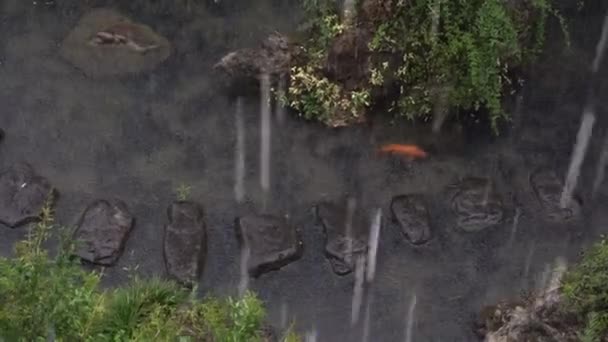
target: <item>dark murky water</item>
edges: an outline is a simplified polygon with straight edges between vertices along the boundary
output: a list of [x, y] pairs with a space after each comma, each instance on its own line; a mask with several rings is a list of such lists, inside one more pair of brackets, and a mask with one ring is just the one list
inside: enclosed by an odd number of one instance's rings
[[[266, 212], [290, 216], [303, 232], [305, 251], [303, 259], [249, 283], [267, 303], [272, 324], [279, 326], [283, 304], [301, 332], [316, 327], [320, 341], [359, 340], [361, 329], [349, 330], [354, 276], [337, 277], [324, 257], [321, 228], [314, 224], [311, 208], [318, 200], [338, 198], [347, 192], [359, 196], [359, 206], [369, 211], [379, 206], [387, 216], [392, 196], [420, 191], [431, 198], [433, 238], [428, 244], [414, 248], [386, 216], [381, 233], [371, 311], [371, 341], [403, 341], [410, 296], [417, 295], [413, 341], [472, 341], [471, 319], [481, 306], [534, 287], [546, 267], [559, 255], [573, 261], [580, 249], [608, 228], [606, 183], [595, 201], [585, 200], [583, 221], [570, 224], [554, 224], [543, 221], [534, 205], [527, 177], [538, 166], [549, 166], [564, 176], [582, 111], [586, 76], [606, 6], [590, 2], [573, 27], [573, 54], [562, 55], [559, 35], [549, 39], [552, 47], [525, 88], [525, 99], [510, 135], [491, 143], [480, 139], [469, 141], [462, 151], [433, 154], [428, 160], [409, 162], [376, 154], [378, 145], [385, 142], [416, 142], [424, 137], [414, 129], [377, 120], [371, 127], [331, 130], [290, 118], [282, 126], [274, 122], [271, 159], [271, 189]], [[59, 221], [72, 225], [87, 203], [101, 197], [118, 197], [127, 202], [138, 221], [117, 266], [107, 270], [106, 284], [113, 285], [128, 279], [123, 268], [138, 265], [140, 274], [163, 274], [162, 229], [167, 220], [166, 209], [176, 188], [183, 183], [192, 187], [191, 197], [205, 205], [209, 234], [209, 255], [201, 285], [203, 291], [234, 295], [239, 283], [239, 252], [233, 226], [236, 215], [262, 210], [263, 198], [259, 182], [259, 101], [253, 98], [244, 102], [246, 151], [245, 205], [238, 205], [234, 198], [235, 103], [216, 89], [209, 69], [226, 51], [252, 45], [272, 30], [292, 31], [297, 15], [292, 2], [266, 1], [223, 3], [223, 7], [192, 17], [164, 1], [132, 2], [117, 7], [168, 37], [177, 49], [169, 61], [155, 71], [144, 76], [98, 81], [89, 80], [57, 55], [58, 45], [88, 6], [69, 1], [53, 6], [18, 0], [0, 0], [0, 126], [6, 130], [6, 138], [0, 145], [0, 167], [23, 160], [32, 164], [38, 172], [49, 178], [62, 194], [56, 208]], [[449, 218], [444, 187], [466, 176], [494, 178], [505, 197], [514, 198], [506, 222], [497, 227], [469, 234], [455, 230]], [[582, 174], [581, 190], [584, 199], [592, 182], [606, 123], [607, 101], [600, 96], [597, 126]], [[13, 241], [25, 235], [25, 229], [0, 229], [0, 253], [9, 255]], [[521, 210], [513, 230], [515, 206]]]

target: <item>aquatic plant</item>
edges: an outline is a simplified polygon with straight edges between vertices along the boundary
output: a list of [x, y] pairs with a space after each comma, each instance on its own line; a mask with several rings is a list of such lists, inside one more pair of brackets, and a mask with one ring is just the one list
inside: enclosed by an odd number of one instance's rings
[[[40, 341], [45, 340], [68, 341], [195, 341], [234, 342], [263, 341], [264, 304], [250, 291], [240, 298], [219, 298], [208, 296], [202, 300], [196, 298], [196, 290], [188, 291], [173, 282], [159, 279], [141, 279], [136, 277], [127, 286], [105, 291], [98, 286], [102, 276], [99, 272], [85, 270], [73, 255], [74, 248], [69, 230], [56, 227], [53, 220], [52, 201], [48, 201], [43, 210], [39, 221], [31, 230], [26, 239], [17, 244], [14, 258], [0, 258], [0, 337], [0, 341]], [[44, 247], [56, 229], [60, 232], [61, 247], [56, 256], [51, 256]], [[287, 341], [297, 341], [297, 335], [291, 332]]]
[[[358, 121], [370, 106], [384, 101], [388, 92], [389, 112], [398, 117], [429, 119], [433, 114], [433, 105], [441, 94], [447, 98], [446, 108], [470, 111], [484, 110], [489, 116], [492, 128], [497, 132], [499, 121], [509, 119], [502, 106], [503, 97], [511, 92], [521, 80], [515, 71], [524, 67], [534, 60], [541, 51], [546, 33], [546, 22], [551, 17], [559, 19], [567, 45], [569, 40], [566, 22], [553, 6], [553, 0], [516, 1], [486, 0], [457, 1], [437, 0], [394, 1], [358, 0], [356, 20], [350, 25], [341, 22], [336, 2], [329, 0], [302, 0], [306, 18], [305, 39], [300, 42], [295, 55], [290, 84], [285, 94], [281, 94], [284, 102], [299, 112], [307, 119], [317, 119], [333, 127]], [[362, 71], [348, 76], [335, 74], [335, 64], [359, 63]], [[340, 50], [343, 55], [331, 56], [334, 50]], [[350, 49], [350, 54], [343, 52]]]

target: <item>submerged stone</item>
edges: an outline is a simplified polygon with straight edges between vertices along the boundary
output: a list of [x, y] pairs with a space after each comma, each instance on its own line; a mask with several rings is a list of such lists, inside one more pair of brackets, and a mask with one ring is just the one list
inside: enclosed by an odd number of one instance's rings
[[47, 179], [37, 174], [29, 164], [25, 163], [19, 163], [0, 173], [0, 223], [8, 226], [14, 228], [29, 222], [35, 221], [39, 216], [46, 201], [53, 191], [51, 186]]
[[536, 198], [542, 209], [542, 213], [545, 218], [551, 221], [558, 222], [564, 222], [573, 220], [579, 218], [581, 213], [581, 202], [579, 198], [574, 197], [567, 207], [562, 208], [560, 202], [563, 189], [563, 183], [553, 170], [545, 169], [541, 168], [532, 173], [530, 177], [530, 185], [534, 192]]
[[413, 244], [417, 245], [426, 243], [431, 237], [431, 230], [429, 214], [426, 203], [422, 195], [415, 194], [409, 195], [401, 195], [393, 198], [391, 204], [391, 211], [394, 219], [399, 225], [401, 231], [406, 238]]
[[175, 279], [182, 284], [189, 287], [197, 283], [202, 273], [205, 262], [207, 250], [207, 236], [203, 210], [201, 206], [195, 202], [183, 201], [171, 203], [168, 209], [169, 224], [165, 226], [164, 245], [163, 253], [166, 269], [170, 277]]
[[236, 220], [236, 233], [242, 248], [248, 248], [250, 253], [247, 262], [247, 267], [249, 274], [253, 277], [257, 277], [264, 273], [278, 269], [300, 258], [303, 252], [303, 244], [295, 227], [289, 223], [286, 219], [268, 215], [252, 215], [250, 216], [241, 217]]
[[150, 27], [132, 21], [114, 10], [101, 8], [93, 10], [83, 16], [77, 25], [68, 35], [63, 42], [61, 48], [61, 55], [72, 64], [90, 77], [110, 76], [147, 71], [151, 70], [169, 57], [172, 49], [168, 40], [154, 32]]
[[450, 208], [455, 218], [457, 227], [467, 232], [477, 232], [500, 224], [504, 221], [505, 212], [502, 199], [497, 192], [493, 183], [490, 179], [470, 177], [464, 179], [458, 183], [450, 186], [451, 197]]
[[129, 233], [133, 227], [134, 219], [130, 213], [125, 203], [119, 200], [97, 200], [87, 207], [80, 219], [74, 237], [78, 242], [76, 253], [81, 259], [99, 265], [110, 266], [116, 263], [122, 252]]
[[334, 272], [339, 275], [345, 275], [354, 271], [357, 258], [364, 255], [367, 251], [368, 246], [367, 243], [369, 229], [368, 220], [362, 220], [355, 213], [354, 209], [349, 210], [347, 205], [342, 206], [335, 203], [329, 203], [321, 203], [316, 206], [316, 213], [318, 218], [322, 224], [325, 236], [325, 255], [329, 260]]

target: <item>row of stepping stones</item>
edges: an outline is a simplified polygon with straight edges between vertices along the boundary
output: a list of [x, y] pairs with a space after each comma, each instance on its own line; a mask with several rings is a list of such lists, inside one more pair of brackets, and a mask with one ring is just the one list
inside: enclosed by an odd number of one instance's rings
[[[201, 275], [207, 254], [207, 236], [203, 208], [198, 203], [190, 201], [175, 201], [167, 209], [168, 221], [164, 232], [163, 253], [167, 274], [186, 286], [190, 286], [197, 282]], [[236, 236], [242, 248], [249, 251], [247, 268], [250, 276], [257, 277], [266, 272], [278, 269], [300, 258], [304, 252], [299, 230], [285, 218], [269, 215], [251, 215], [238, 218], [235, 223]], [[74, 237], [81, 242], [75, 253], [84, 261], [99, 265], [110, 266], [116, 263], [121, 254], [128, 236], [134, 225], [134, 218], [125, 203], [119, 199], [107, 200], [93, 201], [84, 211], [77, 224]], [[357, 258], [367, 252], [370, 221], [354, 210], [353, 202], [349, 200], [344, 202], [322, 202], [315, 207], [316, 218], [323, 228], [325, 239], [325, 254], [336, 274], [343, 275], [353, 272]], [[47, 179], [37, 174], [28, 163], [19, 163], [0, 173], [0, 223], [13, 228], [35, 221], [53, 188]], [[478, 231], [504, 223], [506, 210], [500, 195], [489, 180], [481, 178], [467, 178], [448, 187], [450, 210], [456, 226], [467, 232]], [[390, 204], [392, 219], [399, 227], [405, 238], [415, 245], [423, 244], [431, 239], [431, 216], [427, 199], [422, 194], [407, 194], [394, 197]], [[575, 218], [581, 212], [577, 201], [571, 207], [563, 209], [559, 206], [559, 196], [562, 188], [558, 177], [552, 172], [544, 170], [532, 174], [530, 183], [546, 217], [563, 221]]]

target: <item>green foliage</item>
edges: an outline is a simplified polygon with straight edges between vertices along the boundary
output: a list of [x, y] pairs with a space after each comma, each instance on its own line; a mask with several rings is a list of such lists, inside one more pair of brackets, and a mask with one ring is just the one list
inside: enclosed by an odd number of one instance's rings
[[26, 239], [16, 244], [16, 258], [0, 258], [0, 341], [91, 341], [142, 341], [168, 341], [249, 342], [261, 341], [261, 330], [265, 315], [263, 304], [253, 293], [247, 293], [240, 299], [229, 298], [223, 299], [209, 297], [201, 301], [195, 298], [195, 289], [190, 293], [173, 282], [157, 279], [142, 280], [136, 277], [128, 286], [108, 291], [99, 290], [100, 274], [84, 270], [73, 255], [74, 246], [70, 241], [70, 232], [64, 229], [62, 233], [62, 249], [52, 258], [44, 247], [54, 228], [51, 200], [43, 209], [40, 221], [31, 230]]
[[305, 67], [293, 67], [290, 74], [291, 82], [287, 94], [282, 94], [280, 99], [284, 103], [299, 111], [308, 120], [316, 119], [328, 125], [340, 125], [344, 122], [348, 121], [349, 117], [357, 118], [370, 103], [370, 95], [368, 90], [354, 91], [346, 91], [338, 84], [330, 81], [327, 77], [322, 76], [319, 71], [309, 65]]
[[582, 334], [582, 340], [586, 342], [594, 342], [601, 341], [601, 337], [608, 335], [608, 241], [602, 240], [587, 251], [579, 264], [565, 275], [562, 290], [566, 299], [566, 307], [573, 312], [586, 322], [585, 328]]
[[180, 201], [184, 201], [188, 200], [189, 197], [191, 192], [191, 187], [186, 185], [182, 183], [176, 190], [176, 196], [179, 202]]
[[332, 81], [324, 75], [323, 65], [326, 59], [330, 45], [335, 38], [343, 33], [348, 28], [340, 22], [335, 1], [327, 0], [304, 0], [303, 4], [307, 20], [305, 24], [307, 28], [306, 34], [307, 38], [298, 51], [297, 58], [301, 59], [301, 63], [292, 67], [290, 75], [290, 85], [286, 93], [277, 94], [280, 101], [298, 111], [305, 118], [309, 120], [318, 120], [330, 126], [341, 126], [360, 117], [370, 104], [370, 94], [369, 89], [346, 89], [340, 84]]
[[565, 20], [552, 6], [552, 0], [531, 0], [516, 7], [513, 2], [500, 0], [427, 0], [395, 1], [390, 4], [389, 18], [360, 18], [359, 26], [371, 27], [371, 40], [368, 48], [373, 54], [369, 72], [369, 82], [354, 90], [368, 95], [365, 101], [351, 103], [352, 94], [343, 89], [343, 85], [323, 77], [323, 64], [332, 39], [349, 29], [339, 23], [335, 2], [327, 0], [304, 0], [309, 23], [308, 38], [301, 50], [306, 57], [298, 60], [292, 74], [286, 102], [307, 118], [314, 118], [327, 122], [340, 113], [335, 108], [346, 107], [354, 115], [360, 115], [372, 102], [369, 96], [373, 87], [393, 86], [400, 91], [389, 110], [398, 116], [424, 117], [432, 114], [432, 105], [438, 91], [447, 90], [448, 108], [467, 110], [478, 110], [483, 107], [489, 114], [492, 127], [496, 132], [499, 121], [508, 118], [502, 107], [502, 99], [513, 87], [518, 80], [511, 77], [513, 68], [525, 65], [534, 60], [543, 46], [547, 18], [551, 15], [559, 20], [567, 43], [569, 39]]

